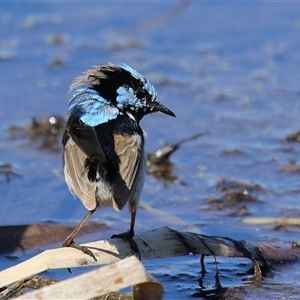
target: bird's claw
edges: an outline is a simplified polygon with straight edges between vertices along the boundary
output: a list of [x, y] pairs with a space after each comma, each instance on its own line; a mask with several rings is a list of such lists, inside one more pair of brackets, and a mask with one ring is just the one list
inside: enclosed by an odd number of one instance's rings
[[114, 238], [120, 238], [129, 242], [131, 248], [138, 257], [140, 261], [141, 259], [141, 257], [140, 252], [136, 243], [133, 238], [134, 235], [129, 231], [119, 234], [115, 234], [111, 236], [112, 240]]
[[65, 240], [62, 246], [63, 247], [70, 247], [78, 250], [90, 256], [96, 261], [97, 261], [97, 260], [91, 250], [90, 250], [86, 247], [75, 243], [73, 240], [67, 240], [69, 239]]

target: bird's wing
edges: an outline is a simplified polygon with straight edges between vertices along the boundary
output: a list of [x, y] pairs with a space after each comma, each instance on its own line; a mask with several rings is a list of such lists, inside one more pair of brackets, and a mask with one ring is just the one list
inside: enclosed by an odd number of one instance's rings
[[74, 110], [70, 116], [66, 126], [66, 130], [68, 134], [76, 144], [90, 160], [96, 164], [100, 164], [105, 165], [106, 163], [106, 159], [101, 147], [94, 127], [87, 125], [81, 121], [78, 117], [78, 111]]
[[82, 202], [87, 209], [91, 210], [96, 208], [97, 204], [95, 193], [96, 191], [96, 178], [92, 179], [88, 177], [88, 171], [85, 166], [87, 157], [94, 165], [99, 165], [106, 166], [107, 161], [99, 143], [94, 127], [88, 126], [78, 119], [78, 113], [75, 109], [70, 116], [66, 126], [65, 138], [63, 138], [64, 150], [64, 161], [65, 165], [64, 168], [66, 181], [72, 193], [76, 195]]
[[119, 171], [114, 177], [112, 184], [114, 198], [113, 205], [116, 210], [121, 210], [129, 200], [135, 201], [134, 200], [138, 201], [138, 199], [130, 199], [135, 196], [136, 190], [137, 187], [135, 185], [139, 179], [139, 171], [143, 162], [144, 148], [143, 150], [144, 144], [143, 137], [137, 134], [129, 135], [125, 135], [115, 134], [114, 137], [115, 147], [115, 151], [119, 158]]
[[83, 152], [70, 137], [66, 142], [64, 152], [64, 169], [65, 179], [69, 188], [71, 192], [79, 198], [87, 209], [91, 210], [95, 209], [97, 205], [95, 195], [96, 186], [96, 182], [88, 180], [86, 171], [84, 166], [87, 156]]
[[[107, 122], [111, 120], [116, 119], [119, 114], [119, 109], [111, 104], [108, 100], [104, 98], [94, 89], [89, 87], [85, 87], [76, 90], [76, 92], [73, 96], [69, 103], [69, 110], [72, 114], [77, 112], [80, 117], [81, 121], [90, 126], [96, 126]], [[72, 84], [73, 88], [80, 85], [76, 84]], [[81, 76], [79, 81], [82, 81]]]

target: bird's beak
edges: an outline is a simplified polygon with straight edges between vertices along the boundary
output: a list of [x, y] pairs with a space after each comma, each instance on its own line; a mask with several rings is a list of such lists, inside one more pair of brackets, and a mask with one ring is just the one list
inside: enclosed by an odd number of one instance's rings
[[163, 105], [159, 103], [157, 104], [156, 104], [154, 108], [156, 110], [154, 111], [159, 111], [173, 117], [176, 117], [174, 113], [173, 112]]

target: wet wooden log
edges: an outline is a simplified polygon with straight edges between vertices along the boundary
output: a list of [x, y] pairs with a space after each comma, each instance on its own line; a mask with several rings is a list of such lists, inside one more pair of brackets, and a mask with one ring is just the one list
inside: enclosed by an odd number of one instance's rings
[[[266, 243], [259, 243], [239, 241], [226, 237], [207, 236], [205, 235], [187, 232], [180, 232], [167, 227], [163, 227], [158, 229], [146, 232], [136, 236], [134, 238], [139, 248], [142, 260], [151, 259], [164, 258], [187, 255], [191, 253], [196, 254], [233, 257], [245, 257], [251, 259], [258, 273], [258, 264], [265, 265], [270, 261], [279, 260], [290, 260], [297, 259], [298, 253], [289, 245], [282, 245]], [[118, 239], [103, 240], [85, 244], [93, 253], [97, 261], [91, 257], [73, 248], [62, 248], [47, 250], [36, 256], [24, 262], [0, 272], [0, 287], [6, 286], [24, 278], [34, 275], [47, 270], [54, 269], [101, 265], [113, 263], [134, 254], [128, 242], [122, 240]]]

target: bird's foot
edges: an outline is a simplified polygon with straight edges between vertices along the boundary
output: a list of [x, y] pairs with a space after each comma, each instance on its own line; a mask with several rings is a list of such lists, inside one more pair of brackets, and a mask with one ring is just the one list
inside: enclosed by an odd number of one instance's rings
[[72, 238], [71, 240], [67, 239], [66, 239], [63, 244], [62, 247], [70, 247], [78, 250], [90, 256], [96, 261], [97, 261], [97, 260], [91, 250], [90, 250], [86, 247], [75, 243]]
[[110, 237], [113, 239], [114, 238], [120, 238], [129, 242], [131, 248], [135, 253], [138, 257], [140, 261], [141, 259], [141, 257], [140, 252], [136, 243], [133, 238], [134, 235], [133, 235], [131, 231], [128, 231], [120, 234], [116, 234]]

